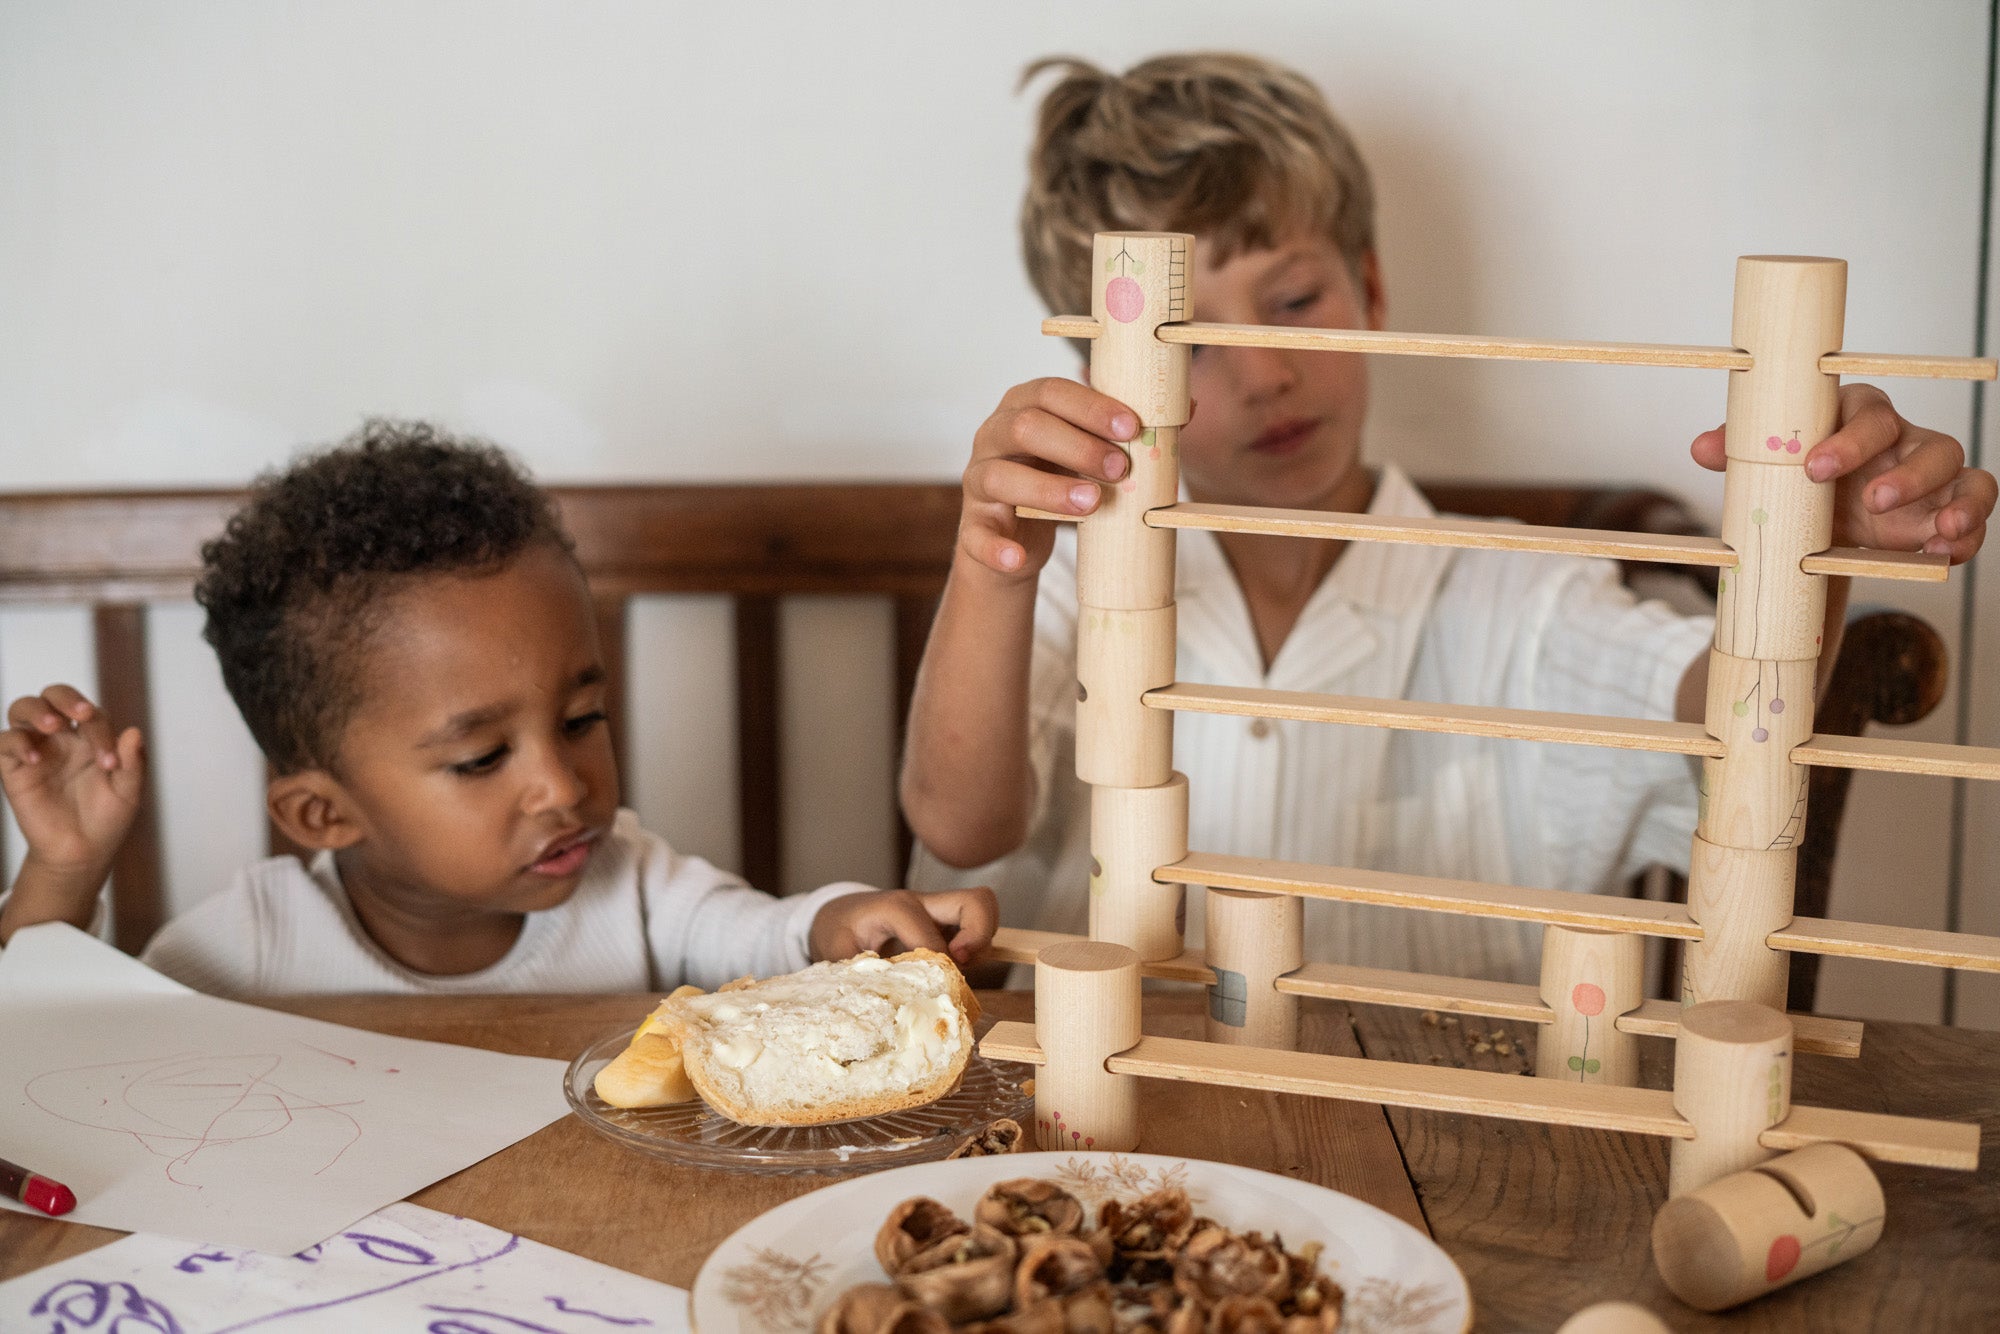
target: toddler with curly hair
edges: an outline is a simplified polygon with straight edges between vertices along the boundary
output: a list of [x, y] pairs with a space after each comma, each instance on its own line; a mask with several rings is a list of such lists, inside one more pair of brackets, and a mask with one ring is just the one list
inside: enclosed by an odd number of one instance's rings
[[[271, 767], [266, 801], [273, 824], [312, 856], [265, 859], [167, 925], [148, 945], [145, 963], [204, 992], [239, 997], [362, 992], [630, 992], [782, 972], [867, 949], [927, 946], [965, 962], [991, 939], [997, 911], [987, 889], [917, 895], [840, 882], [795, 899], [773, 899], [699, 858], [678, 853], [623, 809], [607, 723], [607, 676], [586, 581], [551, 501], [494, 446], [454, 440], [425, 425], [373, 422], [352, 439], [261, 481], [222, 535], [205, 546], [197, 594], [227, 687]], [[0, 742], [0, 779], [29, 847], [0, 919], [0, 942], [37, 921], [90, 922], [112, 858], [137, 812], [144, 758], [137, 729], [116, 733], [101, 711], [73, 687], [58, 685], [12, 703]]]

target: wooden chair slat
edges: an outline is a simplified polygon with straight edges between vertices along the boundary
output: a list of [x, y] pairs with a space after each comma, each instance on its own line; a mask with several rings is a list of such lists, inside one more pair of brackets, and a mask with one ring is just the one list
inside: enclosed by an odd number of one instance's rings
[[[147, 781], [130, 835], [114, 859], [112, 871], [113, 937], [120, 950], [138, 954], [164, 921], [164, 870], [158, 816], [157, 783]], [[117, 729], [135, 725], [152, 738], [145, 605], [132, 602], [93, 606], [93, 628], [99, 704]]]
[[781, 686], [782, 672], [777, 598], [755, 593], [734, 598], [734, 635], [736, 660], [739, 811], [742, 874], [754, 886], [773, 892], [780, 891], [783, 865], [782, 810]]

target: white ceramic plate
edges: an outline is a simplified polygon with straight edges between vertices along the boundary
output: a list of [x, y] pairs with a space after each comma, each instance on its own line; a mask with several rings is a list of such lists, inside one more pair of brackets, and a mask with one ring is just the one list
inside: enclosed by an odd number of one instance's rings
[[902, 1167], [829, 1186], [769, 1210], [728, 1237], [706, 1260], [692, 1290], [691, 1310], [697, 1334], [809, 1334], [820, 1313], [853, 1284], [885, 1281], [873, 1254], [874, 1235], [894, 1204], [914, 1195], [931, 1196], [968, 1219], [977, 1200], [997, 1181], [1034, 1175], [1056, 1181], [1094, 1210], [1105, 1198], [1131, 1199], [1164, 1185], [1183, 1185], [1201, 1213], [1235, 1230], [1280, 1234], [1289, 1250], [1311, 1240], [1323, 1243], [1322, 1266], [1347, 1291], [1341, 1334], [1460, 1334], [1471, 1325], [1471, 1300], [1464, 1277], [1446, 1254], [1419, 1231], [1370, 1204], [1306, 1182], [1225, 1164], [1152, 1155], [1056, 1152], [971, 1158]]

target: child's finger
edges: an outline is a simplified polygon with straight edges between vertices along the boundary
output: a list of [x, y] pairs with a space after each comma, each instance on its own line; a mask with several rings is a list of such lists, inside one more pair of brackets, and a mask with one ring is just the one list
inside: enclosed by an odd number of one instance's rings
[[137, 727], [128, 727], [117, 739], [115, 751], [115, 764], [108, 776], [113, 791], [122, 801], [135, 802], [143, 786], [144, 778], [144, 746], [142, 734]]
[[18, 698], [10, 704], [6, 720], [13, 727], [44, 735], [50, 735], [68, 728], [69, 722], [45, 697], [37, 695]]
[[41, 761], [38, 739], [34, 733], [18, 728], [10, 728], [0, 732], [0, 768], [12, 769], [24, 765], [32, 765]]
[[1079, 381], [1060, 377], [1047, 377], [1017, 387], [1007, 396], [1021, 406], [1033, 406], [1050, 413], [1097, 437], [1113, 441], [1128, 441], [1139, 435], [1138, 415], [1123, 403]]
[[1842, 394], [1840, 427], [1813, 447], [1805, 457], [1804, 466], [1809, 479], [1822, 482], [1842, 477], [1896, 446], [1905, 425], [1886, 396], [1871, 386], [1852, 386]]
[[1713, 471], [1723, 471], [1726, 466], [1725, 431], [1724, 427], [1718, 427], [1702, 433], [1693, 440], [1690, 449], [1691, 456], [1700, 466]]
[[887, 945], [898, 944], [904, 949], [928, 949], [944, 953], [947, 947], [944, 937], [922, 905], [922, 897], [909, 891], [889, 891], [870, 905], [870, 911], [856, 925], [856, 933], [862, 948], [888, 953]]
[[1902, 505], [1922, 500], [1951, 485], [1963, 469], [1964, 451], [1956, 440], [1947, 436], [1931, 434], [1925, 437], [1899, 462], [1868, 483], [1864, 492], [1864, 503], [1871, 512], [1881, 514]]
[[997, 901], [991, 888], [982, 886], [963, 889], [928, 893], [921, 897], [927, 914], [942, 928], [948, 928], [950, 955], [962, 965], [990, 945], [998, 925]]
[[1078, 476], [1048, 471], [1015, 459], [988, 459], [967, 470], [967, 489], [976, 501], [999, 505], [1009, 510], [1023, 506], [1041, 509], [1055, 513], [1085, 515], [1095, 510], [1102, 493], [1100, 483]]

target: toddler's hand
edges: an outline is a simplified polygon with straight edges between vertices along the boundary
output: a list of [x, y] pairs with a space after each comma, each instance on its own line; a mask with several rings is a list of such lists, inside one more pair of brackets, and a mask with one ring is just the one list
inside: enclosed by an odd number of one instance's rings
[[[1807, 453], [1803, 464], [1814, 481], [1836, 481], [1832, 545], [1947, 554], [1954, 565], [1966, 561], [1980, 549], [2000, 488], [1991, 472], [1964, 467], [1963, 447], [1952, 437], [1914, 425], [1900, 416], [1885, 393], [1871, 385], [1856, 384], [1841, 386], [1837, 430]], [[1699, 435], [1690, 449], [1696, 461], [1713, 470], [1722, 470], [1725, 460], [1722, 429]]]
[[963, 508], [958, 540], [961, 550], [980, 564], [1003, 575], [1034, 577], [1048, 558], [1055, 534], [1048, 522], [1020, 519], [1014, 512], [1017, 505], [1079, 516], [1093, 512], [1100, 498], [1099, 482], [1114, 483], [1126, 475], [1130, 459], [1114, 442], [1129, 441], [1139, 434], [1138, 416], [1122, 404], [1074, 380], [1047, 377], [1013, 387], [976, 433], [971, 459], [963, 475]]
[[997, 902], [991, 889], [980, 887], [918, 894], [904, 889], [844, 895], [829, 902], [817, 913], [810, 931], [810, 952], [814, 960], [841, 959], [869, 949], [886, 956], [908, 949], [925, 948], [946, 953], [962, 967], [990, 943], [998, 924]]
[[8, 730], [0, 733], [0, 782], [28, 844], [28, 857], [46, 871], [76, 882], [90, 881], [87, 892], [94, 894], [138, 811], [143, 782], [142, 738], [135, 727], [115, 736], [102, 711], [73, 687], [59, 684], [13, 702], [7, 713]]

